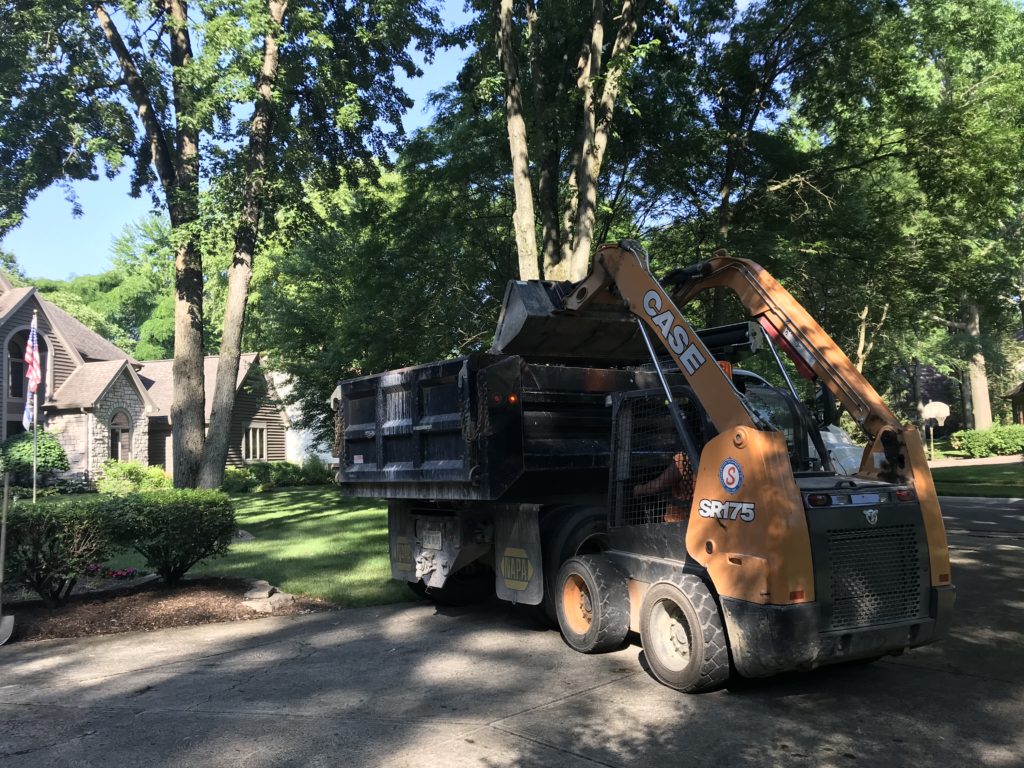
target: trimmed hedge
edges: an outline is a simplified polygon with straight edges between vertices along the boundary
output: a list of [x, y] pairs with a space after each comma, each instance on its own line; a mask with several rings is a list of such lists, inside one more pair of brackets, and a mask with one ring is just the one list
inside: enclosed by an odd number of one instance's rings
[[55, 607], [66, 601], [77, 581], [91, 564], [107, 559], [116, 547], [105, 501], [97, 496], [70, 500], [47, 501], [34, 504], [21, 502], [11, 506], [9, 515], [7, 561], [12, 581], [26, 585], [38, 593], [48, 606]]
[[137, 461], [120, 462], [109, 458], [102, 465], [96, 484], [97, 490], [101, 493], [118, 495], [168, 489], [172, 487], [171, 478], [160, 467], [144, 465]]
[[135, 494], [119, 497], [112, 507], [117, 516], [115, 527], [117, 543], [136, 550], [146, 559], [146, 563], [168, 583], [178, 582], [192, 566], [205, 559], [226, 554], [236, 530], [234, 507], [227, 495], [218, 491], [179, 489]]
[[35, 504], [19, 502], [11, 506], [8, 524], [8, 562], [12, 581], [25, 585], [37, 592], [47, 605], [54, 607], [66, 601], [79, 578], [87, 573], [90, 566], [107, 559], [116, 551], [131, 548], [143, 555], [149, 567], [170, 584], [179, 581], [190, 568], [202, 560], [225, 554], [236, 530], [234, 509], [229, 498], [221, 492], [196, 490], [165, 490], [120, 496], [100, 495], [67, 499], [49, 498]]
[[1024, 453], [1024, 425], [1009, 425], [1007, 426], [998, 426], [985, 430], [964, 430], [956, 432], [951, 435], [951, 444], [953, 448], [965, 451], [971, 458], [983, 458], [991, 456], [1003, 456]]
[[333, 480], [331, 471], [327, 464], [316, 455], [308, 455], [301, 466], [290, 462], [253, 462], [243, 468], [227, 467], [221, 487], [223, 491], [231, 493], [262, 492], [281, 487], [330, 484]]

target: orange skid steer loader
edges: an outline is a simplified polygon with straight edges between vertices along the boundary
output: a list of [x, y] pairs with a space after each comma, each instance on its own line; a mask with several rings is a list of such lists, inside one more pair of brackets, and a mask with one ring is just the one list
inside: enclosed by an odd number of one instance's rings
[[[501, 599], [538, 606], [576, 651], [599, 652], [621, 647], [631, 630], [638, 633], [653, 675], [666, 685], [689, 692], [714, 689], [734, 674], [752, 677], [892, 654], [939, 639], [949, 627], [954, 599], [945, 531], [919, 433], [912, 425], [901, 425], [868, 382], [801, 305], [765, 271], [750, 261], [720, 256], [655, 280], [640, 246], [627, 240], [598, 249], [591, 274], [578, 284], [515, 281], [508, 288], [491, 352], [345, 381], [335, 391], [340, 486], [347, 495], [388, 497], [392, 575], [431, 600], [462, 604], [496, 592]], [[747, 313], [739, 324], [696, 331], [678, 309], [710, 288], [731, 288]], [[869, 439], [858, 467], [841, 467], [820, 436], [836, 420], [837, 400]]]

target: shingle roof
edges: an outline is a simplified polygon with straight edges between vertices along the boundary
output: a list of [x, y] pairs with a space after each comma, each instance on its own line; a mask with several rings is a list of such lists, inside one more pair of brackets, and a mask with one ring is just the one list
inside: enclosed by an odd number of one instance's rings
[[[172, 358], [167, 360], [142, 361], [139, 376], [147, 390], [157, 409], [151, 416], [170, 416], [173, 394]], [[204, 360], [205, 419], [210, 420], [219, 356], [206, 356]], [[259, 358], [258, 353], [241, 354], [236, 389], [241, 385], [252, 366]]]
[[31, 287], [24, 287], [22, 288], [16, 288], [3, 292], [0, 296], [0, 322], [29, 296], [34, 293], [35, 289]]
[[124, 372], [132, 379], [150, 411], [154, 408], [153, 402], [127, 360], [104, 361], [87, 362], [75, 369], [64, 383], [54, 394], [53, 398], [46, 403], [47, 408], [65, 409], [76, 408], [92, 408], [120, 374]]
[[127, 361], [137, 364], [135, 360], [122, 350], [86, 326], [59, 307], [41, 297], [37, 297], [44, 311], [57, 332], [69, 344], [73, 346], [86, 361]]

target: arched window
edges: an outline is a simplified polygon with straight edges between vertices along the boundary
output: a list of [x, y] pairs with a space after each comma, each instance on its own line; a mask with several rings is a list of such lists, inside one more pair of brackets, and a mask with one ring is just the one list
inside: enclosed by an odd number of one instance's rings
[[26, 374], [24, 360], [24, 356], [26, 333], [19, 333], [12, 337], [8, 344], [9, 373], [8, 390], [9, 397], [16, 398], [24, 398], [26, 393]]
[[119, 461], [131, 461], [131, 422], [129, 417], [124, 411], [117, 411], [112, 417], [109, 425], [110, 447], [110, 458]]

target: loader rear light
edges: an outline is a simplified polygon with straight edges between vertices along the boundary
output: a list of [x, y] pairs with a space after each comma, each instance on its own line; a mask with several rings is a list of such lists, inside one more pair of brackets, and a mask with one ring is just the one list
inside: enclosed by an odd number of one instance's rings
[[823, 507], [830, 506], [832, 501], [831, 496], [827, 494], [809, 494], [807, 497], [807, 502], [809, 506], [816, 507]]
[[789, 597], [790, 601], [795, 601], [804, 599], [805, 594], [803, 590], [796, 590], [789, 593]]
[[903, 488], [895, 490], [895, 497], [898, 502], [911, 502], [917, 500], [917, 495], [915, 490], [911, 488]]

